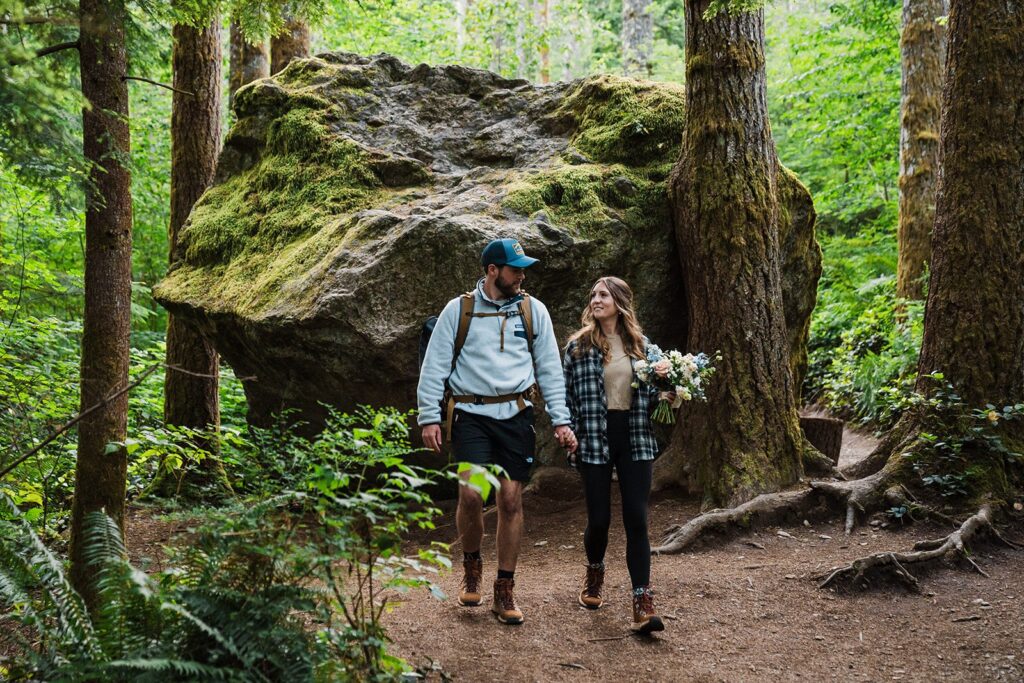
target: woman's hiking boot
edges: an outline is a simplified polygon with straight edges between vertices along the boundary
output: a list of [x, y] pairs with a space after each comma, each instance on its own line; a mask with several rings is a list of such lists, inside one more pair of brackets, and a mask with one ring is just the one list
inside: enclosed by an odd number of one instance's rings
[[664, 625], [661, 619], [656, 613], [653, 602], [653, 595], [649, 585], [640, 587], [634, 589], [632, 595], [633, 617], [633, 623], [631, 627], [634, 632], [645, 635], [654, 632], [664, 630]]
[[463, 560], [464, 572], [462, 590], [459, 595], [458, 600], [459, 604], [463, 606], [479, 606], [482, 601], [482, 596], [480, 590], [480, 586], [482, 578], [482, 559], [478, 558], [472, 559], [467, 558]]
[[500, 622], [504, 624], [515, 625], [522, 624], [524, 620], [523, 614], [516, 606], [513, 593], [514, 579], [498, 578], [494, 583], [492, 611]]
[[603, 585], [605, 569], [603, 563], [587, 564], [584, 586], [579, 594], [578, 601], [580, 605], [588, 609], [597, 609], [603, 605], [603, 600], [601, 596], [601, 590]]

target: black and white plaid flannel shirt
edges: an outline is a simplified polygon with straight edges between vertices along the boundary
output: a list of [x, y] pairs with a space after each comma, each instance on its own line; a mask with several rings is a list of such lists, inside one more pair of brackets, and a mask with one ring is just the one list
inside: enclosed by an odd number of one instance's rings
[[[576, 341], [567, 346], [563, 360], [567, 402], [571, 415], [571, 427], [578, 440], [577, 458], [579, 462], [590, 464], [607, 464], [610, 460], [607, 432], [607, 400], [605, 389], [603, 355], [595, 347], [582, 357], [575, 356]], [[657, 453], [657, 445], [651, 425], [650, 412], [654, 401], [658, 400], [658, 390], [641, 382], [638, 389], [634, 389], [629, 416], [629, 433], [633, 461], [653, 460]], [[635, 365], [636, 359], [631, 359], [631, 363]]]

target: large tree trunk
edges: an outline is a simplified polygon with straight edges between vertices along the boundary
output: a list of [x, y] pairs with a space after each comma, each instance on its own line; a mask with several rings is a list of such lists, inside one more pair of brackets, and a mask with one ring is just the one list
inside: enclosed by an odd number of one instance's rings
[[[940, 176], [934, 231], [932, 237], [932, 262], [919, 373], [942, 372], [971, 404], [1024, 402], [1024, 172], [1024, 10], [1002, 0], [952, 0], [949, 21], [949, 62], [943, 94], [942, 131], [943, 172]], [[919, 376], [917, 390], [925, 392], [928, 383]]]
[[311, 35], [309, 25], [301, 19], [290, 15], [286, 17], [283, 33], [271, 37], [271, 63], [270, 70], [271, 74], [276, 74], [286, 67], [288, 63], [294, 59], [308, 57], [311, 53]]
[[[178, 236], [193, 206], [212, 181], [220, 146], [221, 52], [219, 19], [200, 29], [180, 24], [173, 27], [173, 75], [175, 91], [172, 102], [171, 137], [171, 199], [169, 232], [170, 262], [172, 267], [178, 258], [177, 249]], [[218, 355], [210, 343], [188, 324], [172, 314], [168, 317], [164, 417], [166, 423], [200, 430], [219, 427]], [[202, 471], [209, 477], [222, 475], [223, 471], [215, 457], [204, 460]], [[197, 445], [213, 455], [217, 450], [217, 440], [213, 437]]]
[[[83, 111], [84, 155], [90, 166], [86, 197], [85, 301], [81, 366], [81, 411], [101, 403], [128, 383], [131, 292], [132, 204], [128, 160], [130, 152], [128, 91], [126, 82], [125, 9], [120, 0], [80, 0], [80, 66], [82, 93], [87, 105]], [[120, 395], [81, 421], [78, 426], [78, 447], [74, 501], [72, 507], [70, 558], [72, 583], [91, 607], [95, 607], [95, 570], [86, 564], [82, 534], [85, 514], [104, 509], [123, 529], [127, 466], [125, 448], [111, 445], [124, 442], [126, 436], [127, 394]]]
[[685, 466], [694, 467], [706, 506], [736, 505], [764, 492], [778, 490], [798, 480], [802, 473], [802, 444], [786, 334], [781, 277], [777, 183], [780, 167], [770, 132], [766, 100], [763, 11], [720, 16], [708, 22], [702, 18], [709, 0], [686, 0], [687, 114], [680, 159], [669, 182], [690, 313], [689, 350], [722, 353], [719, 369], [707, 390], [707, 403], [685, 404], [671, 445], [656, 467], [657, 484], [686, 481]]
[[266, 41], [261, 39], [259, 43], [249, 43], [245, 38], [238, 23], [233, 21], [230, 25], [229, 95], [229, 110], [233, 105], [233, 98], [236, 91], [243, 86], [253, 81], [270, 76], [269, 51]]
[[651, 0], [623, 0], [622, 13], [622, 29], [623, 71], [626, 76], [637, 78], [650, 78], [652, 71], [650, 62], [653, 49], [653, 22], [649, 9]]
[[899, 205], [897, 293], [903, 298], [920, 299], [925, 295], [921, 280], [930, 257], [930, 241], [935, 212], [935, 198], [939, 160], [939, 123], [943, 65], [945, 50], [945, 29], [937, 20], [946, 10], [944, 0], [904, 0], [901, 45], [902, 77], [901, 100]]

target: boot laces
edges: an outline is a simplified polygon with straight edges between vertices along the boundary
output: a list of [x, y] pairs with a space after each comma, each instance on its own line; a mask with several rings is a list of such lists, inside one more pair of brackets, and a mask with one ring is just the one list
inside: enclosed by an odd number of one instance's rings
[[586, 575], [585, 590], [586, 595], [590, 597], [599, 597], [603, 583], [604, 573], [603, 569], [599, 567], [588, 566]]
[[514, 581], [505, 579], [507, 580], [500, 580], [496, 583], [495, 588], [496, 597], [503, 610], [516, 610], [513, 591]]
[[479, 591], [479, 587], [482, 575], [482, 563], [480, 560], [468, 559], [464, 561], [464, 571], [463, 584], [467, 592], [475, 593]]

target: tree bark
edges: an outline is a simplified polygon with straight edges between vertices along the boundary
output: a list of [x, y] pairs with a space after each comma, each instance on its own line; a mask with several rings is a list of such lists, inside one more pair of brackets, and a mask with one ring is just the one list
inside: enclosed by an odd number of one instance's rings
[[548, 35], [548, 31], [550, 22], [550, 4], [549, 0], [539, 0], [538, 4], [539, 14], [539, 28], [541, 32], [541, 37], [539, 47], [539, 78], [541, 83], [549, 83], [551, 79], [550, 60], [550, 39]]
[[[128, 161], [130, 152], [128, 87], [126, 82], [125, 7], [121, 0], [80, 0], [80, 67], [82, 94], [88, 105], [83, 111], [83, 151], [90, 168], [86, 196], [85, 299], [81, 367], [81, 412], [103, 402], [128, 383], [131, 296], [132, 202]], [[95, 571], [86, 564], [82, 537], [85, 514], [102, 509], [124, 529], [127, 462], [124, 446], [108, 446], [126, 440], [127, 394], [121, 394], [79, 422], [75, 491], [72, 509], [70, 554], [72, 583], [92, 609], [96, 607]]]
[[903, 298], [920, 299], [924, 296], [922, 277], [930, 257], [930, 237], [935, 215], [935, 196], [939, 165], [939, 123], [943, 65], [945, 50], [945, 28], [936, 20], [945, 13], [945, 0], [904, 0], [901, 45], [902, 77], [901, 100], [898, 254], [897, 293]]
[[[195, 203], [212, 182], [220, 146], [221, 56], [219, 19], [200, 29], [180, 24], [173, 27], [173, 51], [172, 56], [175, 92], [172, 101], [171, 140], [171, 199], [169, 232], [170, 262], [172, 268], [178, 259], [176, 253], [179, 234]], [[218, 356], [212, 345], [195, 329], [171, 313], [168, 317], [166, 345], [167, 370], [164, 388], [164, 417], [167, 424], [200, 430], [219, 427]], [[223, 471], [215, 457], [204, 460], [202, 470], [208, 474], [221, 475]], [[212, 455], [218, 450], [215, 436], [197, 445]]]
[[284, 31], [276, 36], [272, 36], [270, 45], [271, 59], [270, 74], [276, 74], [286, 67], [288, 63], [294, 59], [308, 57], [311, 53], [311, 35], [309, 25], [302, 19], [290, 15], [286, 17]]
[[802, 473], [802, 443], [786, 333], [781, 280], [778, 183], [780, 167], [770, 132], [766, 100], [763, 11], [730, 15], [723, 13], [709, 22], [701, 18], [709, 0], [686, 0], [687, 114], [680, 159], [670, 179], [670, 195], [683, 268], [690, 316], [689, 350], [723, 353], [717, 372], [707, 389], [707, 403], [685, 403], [669, 448], [656, 467], [657, 484], [686, 481], [685, 469], [694, 469], [706, 506], [733, 506], [797, 481]]
[[624, 75], [635, 78], [650, 78], [652, 72], [651, 57], [653, 50], [653, 22], [649, 9], [651, 0], [623, 0], [622, 13], [622, 27], [623, 71]]
[[[950, 12], [948, 66], [943, 94], [941, 142], [943, 159], [932, 240], [932, 266], [918, 373], [942, 372], [970, 405], [1024, 403], [1024, 242], [1024, 13], [1021, 9], [1001, 0], [952, 0]], [[927, 392], [927, 381], [919, 376], [917, 390]]]
[[238, 23], [232, 22], [230, 26], [229, 94], [229, 110], [233, 105], [233, 98], [236, 91], [243, 86], [258, 79], [268, 77], [270, 73], [269, 52], [266, 41], [262, 40], [257, 44], [247, 42]]

